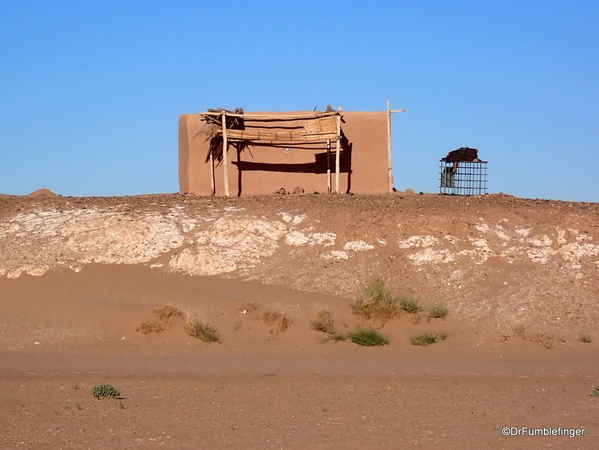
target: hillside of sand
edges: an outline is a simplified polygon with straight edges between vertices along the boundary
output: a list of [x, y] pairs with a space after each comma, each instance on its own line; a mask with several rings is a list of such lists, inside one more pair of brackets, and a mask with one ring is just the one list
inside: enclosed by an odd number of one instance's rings
[[0, 199], [0, 280], [43, 275], [52, 272], [79, 272], [90, 264], [144, 266], [158, 273], [242, 280], [351, 299], [362, 286], [377, 278], [389, 280], [399, 292], [414, 295], [426, 304], [444, 302], [455, 315], [468, 320], [487, 319], [501, 327], [523, 324], [545, 332], [576, 333], [596, 327], [599, 314], [599, 204], [521, 199], [499, 194], [480, 197], [462, 197], [404, 194], [372, 197], [309, 195], [242, 198], [205, 198], [177, 195], [107, 198], [11, 197]]

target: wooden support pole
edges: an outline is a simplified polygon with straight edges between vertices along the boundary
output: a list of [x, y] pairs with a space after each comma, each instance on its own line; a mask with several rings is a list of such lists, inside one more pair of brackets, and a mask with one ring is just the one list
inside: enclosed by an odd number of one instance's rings
[[405, 112], [405, 109], [397, 110], [390, 110], [390, 102], [391, 101], [387, 100], [387, 120], [388, 142], [388, 170], [389, 188], [389, 192], [393, 192], [393, 183], [394, 185], [392, 170], [392, 138], [391, 133], [392, 135], [391, 113], [396, 113]]
[[214, 196], [215, 194], [215, 184], [214, 161], [213, 150], [211, 147], [209, 156], [210, 160], [210, 171], [211, 191], [211, 195]]
[[228, 169], [227, 149], [228, 149], [227, 133], [226, 120], [226, 114], [223, 110], [222, 117], [222, 125], [223, 147], [223, 160], [222, 158], [223, 164], [224, 186], [225, 196], [229, 197]]
[[331, 142], [329, 138], [327, 141], [327, 193], [330, 194], [331, 192], [331, 173], [330, 166], [331, 146]]
[[387, 120], [388, 142], [388, 174], [389, 192], [392, 192], [393, 188], [392, 165], [391, 141], [391, 117], [390, 100], [387, 100]]
[[336, 180], [335, 191], [338, 195], [339, 191], [340, 165], [340, 151], [341, 129], [341, 107], [338, 108], [339, 114], [337, 117], [337, 129], [336, 152]]

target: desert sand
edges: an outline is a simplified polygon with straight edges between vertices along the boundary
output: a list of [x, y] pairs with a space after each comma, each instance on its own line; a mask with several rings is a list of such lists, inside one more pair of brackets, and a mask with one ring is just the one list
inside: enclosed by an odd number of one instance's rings
[[[384, 196], [289, 195], [224, 199], [171, 195], [112, 198], [69, 198], [52, 195], [0, 198], [0, 449], [256, 448], [275, 449], [447, 448], [451, 449], [512, 448], [597, 448], [599, 399], [590, 394], [599, 383], [598, 319], [599, 309], [599, 205], [516, 198], [505, 194], [466, 198], [398, 193]], [[418, 315], [403, 313], [385, 323], [356, 316], [350, 306], [363, 286], [384, 278], [398, 294], [417, 298], [424, 309]], [[391, 339], [389, 346], [365, 347], [349, 342], [324, 342], [326, 334], [314, 330], [310, 323], [319, 311], [330, 310], [341, 333], [367, 323]], [[186, 333], [184, 316], [161, 321], [155, 310], [167, 304], [218, 329], [220, 342], [206, 343]], [[585, 429], [581, 436], [503, 436], [502, 427]], [[410, 337], [423, 332], [447, 334], [446, 340], [423, 347], [409, 344]], [[118, 399], [95, 400], [91, 388], [107, 382], [121, 391]], [[440, 319], [426, 317], [428, 306], [444, 303], [450, 314]], [[145, 334], [143, 323], [160, 322], [163, 329]], [[584, 333], [592, 342], [581, 342]]]

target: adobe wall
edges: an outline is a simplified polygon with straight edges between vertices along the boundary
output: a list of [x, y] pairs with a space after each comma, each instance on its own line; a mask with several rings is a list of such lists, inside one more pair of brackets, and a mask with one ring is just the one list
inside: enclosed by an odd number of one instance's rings
[[[273, 194], [281, 188], [290, 191], [297, 187], [303, 188], [307, 193], [318, 192], [327, 193], [327, 143], [292, 145], [285, 144], [278, 146], [259, 144], [252, 144], [240, 150], [230, 143], [228, 151], [228, 174], [230, 195], [264, 195]], [[387, 112], [343, 112], [342, 133], [345, 137], [342, 142], [340, 180], [340, 193], [377, 194], [389, 192], [389, 166], [387, 140]], [[207, 159], [209, 152], [209, 142], [206, 135], [197, 133], [205, 123], [198, 114], [184, 114], [179, 117], [179, 170], [180, 192], [206, 196], [211, 196], [210, 165]], [[267, 126], [274, 129], [285, 129], [290, 126], [297, 126], [298, 122], [279, 121], [267, 123], [246, 121], [246, 128], [257, 126]], [[223, 166], [217, 162], [215, 170], [216, 195], [224, 195]], [[335, 188], [335, 142], [332, 142], [330, 165], [331, 169], [331, 184], [333, 192]], [[274, 113], [249, 113], [245, 114], [278, 114]], [[298, 112], [306, 115], [310, 112]]]

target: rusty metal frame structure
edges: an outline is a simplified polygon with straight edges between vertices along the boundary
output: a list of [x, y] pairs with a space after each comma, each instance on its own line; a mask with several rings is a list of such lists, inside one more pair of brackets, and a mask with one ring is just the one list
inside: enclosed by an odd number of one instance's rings
[[487, 182], [488, 176], [487, 165], [488, 161], [471, 161], [449, 162], [440, 160], [439, 183], [440, 194], [467, 196], [474, 195], [483, 195], [487, 193]]

